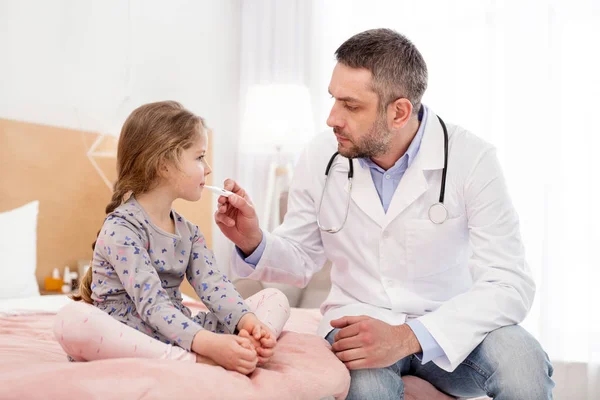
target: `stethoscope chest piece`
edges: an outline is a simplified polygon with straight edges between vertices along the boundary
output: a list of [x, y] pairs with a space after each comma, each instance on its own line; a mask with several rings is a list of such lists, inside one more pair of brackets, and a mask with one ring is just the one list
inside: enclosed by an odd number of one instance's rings
[[448, 212], [446, 208], [443, 204], [438, 202], [438, 203], [433, 204], [429, 209], [429, 218], [433, 223], [437, 224], [441, 224], [447, 220], [448, 216]]

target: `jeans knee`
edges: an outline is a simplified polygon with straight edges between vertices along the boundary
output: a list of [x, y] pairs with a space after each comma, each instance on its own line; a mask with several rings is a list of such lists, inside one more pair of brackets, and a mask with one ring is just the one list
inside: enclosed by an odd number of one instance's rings
[[379, 400], [402, 400], [404, 397], [404, 386], [401, 377], [390, 368], [381, 368], [379, 369], [370, 369], [354, 370], [350, 371], [351, 380], [349, 394], [346, 400], [362, 400], [366, 399]]
[[552, 366], [544, 351], [540, 347], [534, 349], [523, 355], [512, 363], [501, 366], [496, 372], [499, 382], [498, 386], [505, 392], [505, 398], [510, 399], [549, 399], [552, 391], [554, 384], [551, 378], [553, 371]]
[[491, 380], [494, 394], [503, 399], [550, 399], [554, 383], [552, 379], [553, 367], [547, 355], [537, 340], [521, 327], [505, 327], [504, 337], [502, 341], [505, 345], [505, 356], [499, 362], [495, 371], [492, 375]]

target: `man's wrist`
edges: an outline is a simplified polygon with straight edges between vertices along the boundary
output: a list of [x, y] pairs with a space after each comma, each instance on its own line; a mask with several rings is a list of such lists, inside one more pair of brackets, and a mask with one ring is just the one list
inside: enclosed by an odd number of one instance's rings
[[250, 240], [246, 243], [239, 245], [238, 246], [238, 247], [243, 254], [247, 257], [251, 255], [259, 246], [262, 241], [263, 237], [261, 236], [263, 235], [262, 230], [259, 230], [259, 232], [256, 236], [256, 237]]
[[399, 344], [398, 348], [401, 356], [399, 359], [403, 358], [409, 355], [417, 354], [422, 352], [422, 349], [420, 343], [411, 328], [405, 324], [401, 324], [403, 325], [396, 326], [397, 332], [396, 336], [399, 340]]

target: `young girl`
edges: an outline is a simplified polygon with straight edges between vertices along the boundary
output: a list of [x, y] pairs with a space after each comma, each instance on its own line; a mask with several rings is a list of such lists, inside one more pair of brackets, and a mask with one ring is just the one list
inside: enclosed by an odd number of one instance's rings
[[[285, 295], [275, 290], [264, 291], [244, 301], [229, 280], [217, 268], [215, 259], [199, 229], [172, 209], [172, 204], [178, 197], [192, 202], [200, 199], [206, 176], [212, 172], [205, 160], [207, 137], [204, 121], [175, 102], [158, 102], [138, 107], [126, 120], [119, 139], [117, 159], [118, 178], [112, 199], [106, 209], [107, 216], [95, 244], [92, 264], [81, 282], [79, 295], [72, 297], [77, 300], [60, 310], [55, 321], [54, 332], [62, 347], [74, 361], [84, 361], [124, 357], [165, 358], [220, 365], [247, 375], [272, 356], [276, 340], [289, 316], [289, 307]], [[183, 303], [179, 288], [185, 275], [210, 312], [193, 315]]]

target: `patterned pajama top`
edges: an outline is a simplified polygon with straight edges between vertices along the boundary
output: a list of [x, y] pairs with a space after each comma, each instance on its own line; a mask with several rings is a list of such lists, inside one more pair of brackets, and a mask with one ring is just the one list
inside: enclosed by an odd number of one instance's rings
[[[132, 197], [110, 214], [106, 218], [96, 243], [92, 264], [93, 279], [91, 287], [94, 305], [125, 324], [165, 343], [179, 346], [189, 351], [195, 334], [203, 328], [216, 333], [233, 333], [241, 317], [249, 312], [249, 308], [228, 278], [219, 272], [212, 252], [206, 247], [205, 239], [197, 227], [172, 210], [171, 217], [175, 223], [176, 235], [166, 232], [154, 225], [138, 202]], [[192, 316], [190, 310], [183, 304], [179, 288], [185, 276], [210, 312]]]

